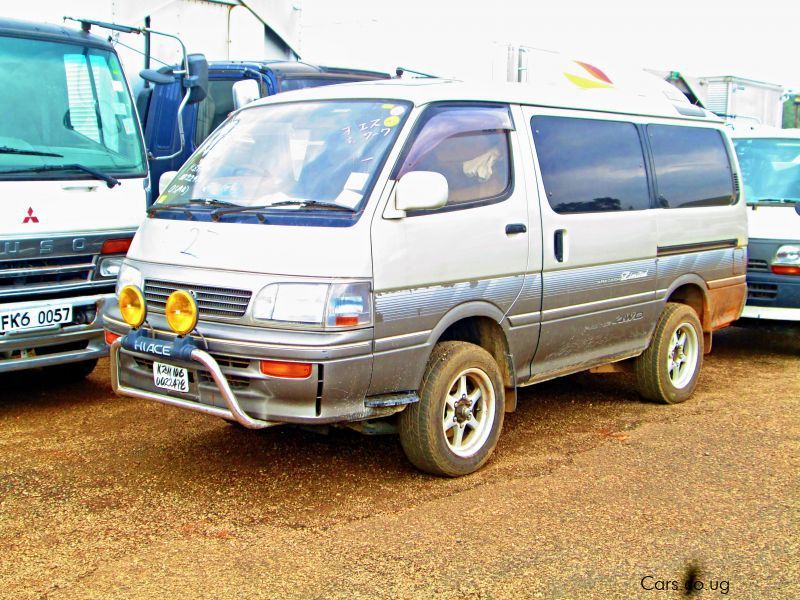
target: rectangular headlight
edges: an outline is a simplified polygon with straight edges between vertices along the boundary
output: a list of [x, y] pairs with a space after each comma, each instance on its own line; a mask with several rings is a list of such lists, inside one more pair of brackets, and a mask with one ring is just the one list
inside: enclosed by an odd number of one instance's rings
[[262, 289], [255, 297], [252, 314], [254, 319], [277, 322], [325, 326], [325, 328], [342, 328], [366, 326], [372, 323], [371, 285], [367, 282], [328, 284], [289, 283], [272, 284]]

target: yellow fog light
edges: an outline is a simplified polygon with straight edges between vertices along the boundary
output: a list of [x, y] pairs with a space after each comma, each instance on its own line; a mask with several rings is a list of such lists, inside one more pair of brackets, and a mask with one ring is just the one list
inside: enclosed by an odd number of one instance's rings
[[168, 324], [173, 331], [180, 335], [185, 335], [193, 331], [196, 325], [198, 317], [198, 310], [195, 300], [192, 295], [185, 291], [181, 290], [176, 290], [171, 294], [167, 300], [165, 308], [165, 314]]
[[146, 309], [145, 300], [141, 291], [137, 286], [131, 285], [127, 285], [122, 288], [119, 293], [119, 310], [124, 321], [133, 328], [139, 328], [145, 320], [146, 316]]

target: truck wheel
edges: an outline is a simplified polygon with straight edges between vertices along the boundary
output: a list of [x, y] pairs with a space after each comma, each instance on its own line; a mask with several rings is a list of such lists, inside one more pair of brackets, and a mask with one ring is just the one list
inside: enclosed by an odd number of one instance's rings
[[56, 382], [74, 382], [82, 380], [92, 373], [98, 363], [98, 359], [89, 360], [46, 367], [45, 368], [45, 373]]
[[504, 387], [498, 366], [490, 354], [481, 347], [465, 342], [450, 341], [437, 344], [430, 357], [419, 392], [420, 401], [409, 406], [399, 415], [398, 426], [401, 444], [409, 460], [418, 468], [431, 474], [455, 477], [471, 473], [479, 469], [488, 459], [495, 447], [501, 431], [504, 417]]
[[645, 399], [670, 404], [682, 403], [691, 396], [697, 384], [703, 357], [703, 337], [700, 321], [695, 311], [687, 305], [676, 303], [667, 303], [659, 319], [652, 339], [648, 348], [635, 360], [635, 369], [639, 392]]

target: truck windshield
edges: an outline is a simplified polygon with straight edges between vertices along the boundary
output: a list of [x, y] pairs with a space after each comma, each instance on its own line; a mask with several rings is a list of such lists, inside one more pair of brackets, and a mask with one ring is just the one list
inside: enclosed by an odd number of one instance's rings
[[242, 110], [223, 123], [191, 157], [153, 207], [179, 205], [204, 206], [198, 199], [261, 209], [289, 210], [303, 208], [318, 210], [333, 209], [359, 210], [409, 111], [410, 105], [395, 101], [339, 100], [288, 103], [253, 107]]
[[1, 179], [72, 179], [93, 177], [83, 167], [118, 177], [143, 177], [146, 172], [143, 148], [130, 97], [118, 59], [112, 51], [80, 45], [24, 38], [0, 37], [0, 173]]
[[794, 203], [800, 201], [800, 139], [776, 139], [754, 138], [750, 139], [735, 139], [734, 142], [741, 169], [747, 203], [768, 203], [781, 202]]

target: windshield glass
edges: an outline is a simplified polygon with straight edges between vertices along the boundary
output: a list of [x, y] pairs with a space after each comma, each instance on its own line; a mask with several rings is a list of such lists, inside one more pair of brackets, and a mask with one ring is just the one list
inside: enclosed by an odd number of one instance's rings
[[289, 91], [345, 83], [350, 83], [360, 80], [343, 77], [331, 77], [327, 76], [323, 77], [318, 77], [305, 78], [301, 77], [287, 77], [281, 78], [279, 82], [280, 92], [284, 92]]
[[748, 203], [763, 201], [777, 201], [796, 202], [800, 201], [800, 139], [735, 139], [734, 143], [741, 170], [746, 198]]
[[[14, 170], [34, 170], [44, 166], [78, 164], [120, 177], [145, 176], [145, 159], [133, 108], [122, 70], [115, 54], [111, 51], [72, 44], [9, 37], [0, 39], [0, 112], [4, 116], [0, 122], [0, 178], [31, 178], [24, 173], [2, 173]], [[65, 178], [64, 172], [50, 170], [36, 174], [37, 178]], [[86, 178], [92, 175], [71, 169], [68, 178]]]
[[250, 207], [270, 205], [283, 209], [296, 209], [301, 205], [328, 204], [335, 208], [358, 210], [395, 139], [409, 109], [408, 104], [398, 102], [345, 100], [290, 103], [255, 107], [243, 110], [233, 116], [214, 132], [192, 156], [158, 200], [157, 205], [187, 204], [200, 199]]

